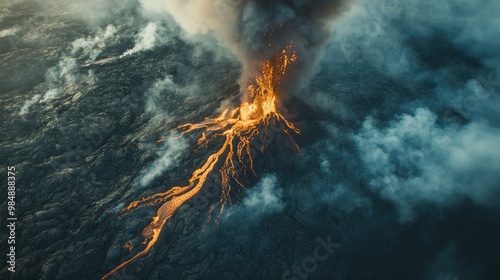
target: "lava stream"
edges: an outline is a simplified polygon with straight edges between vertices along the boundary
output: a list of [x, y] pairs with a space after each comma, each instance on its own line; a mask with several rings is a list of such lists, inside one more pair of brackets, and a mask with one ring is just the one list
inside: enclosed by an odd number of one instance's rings
[[[220, 159], [224, 159], [219, 171], [222, 178], [221, 213], [225, 204], [230, 201], [231, 179], [242, 187], [236, 168], [238, 164], [245, 169], [250, 169], [254, 174], [251, 146], [252, 140], [261, 133], [260, 129], [267, 130], [271, 122], [281, 125], [283, 131], [291, 138], [291, 132], [300, 133], [299, 129], [285, 119], [285, 117], [276, 111], [276, 101], [277, 93], [281, 90], [287, 70], [292, 63], [296, 61], [297, 57], [294, 51], [289, 46], [274, 58], [266, 61], [262, 65], [260, 71], [256, 76], [253, 83], [247, 87], [249, 102], [243, 102], [240, 107], [232, 110], [225, 110], [219, 117], [206, 120], [200, 123], [193, 124], [189, 123], [178, 127], [182, 134], [197, 130], [203, 130], [202, 134], [198, 141], [198, 145], [203, 145], [214, 139], [223, 138], [224, 142], [218, 151], [210, 155], [202, 167], [194, 171], [186, 186], [176, 186], [165, 192], [152, 195], [133, 202], [123, 209], [124, 216], [141, 207], [161, 204], [152, 222], [143, 229], [142, 234], [145, 239], [142, 244], [145, 248], [129, 259], [122, 263], [105, 275], [100, 279], [107, 279], [113, 274], [133, 261], [149, 252], [158, 239], [165, 224], [179, 207], [198, 193], [206, 182], [207, 178], [217, 165]], [[249, 166], [245, 165], [244, 160], [246, 156], [249, 160]], [[260, 147], [262, 151], [264, 147]]]

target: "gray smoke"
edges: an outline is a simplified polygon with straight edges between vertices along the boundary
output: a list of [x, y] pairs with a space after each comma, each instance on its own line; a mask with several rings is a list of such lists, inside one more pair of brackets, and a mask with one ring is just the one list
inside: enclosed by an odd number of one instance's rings
[[[327, 139], [343, 139], [345, 130], [356, 145], [357, 160], [345, 155], [347, 147], [331, 145], [333, 152], [319, 147], [314, 153], [333, 158], [343, 157], [345, 162], [331, 171], [338, 174], [346, 166], [352, 165], [369, 189], [385, 200], [393, 203], [398, 210], [400, 221], [411, 221], [419, 216], [419, 208], [431, 204], [445, 209], [455, 207], [466, 200], [482, 207], [495, 208], [500, 194], [498, 171], [500, 157], [496, 147], [500, 137], [498, 130], [500, 116], [497, 109], [500, 103], [499, 86], [500, 60], [497, 52], [491, 51], [500, 47], [497, 37], [500, 32], [497, 18], [490, 13], [500, 7], [498, 1], [409, 1], [404, 4], [391, 0], [374, 2], [362, 0], [353, 5], [348, 13], [335, 22], [333, 36], [319, 65], [320, 71], [310, 84], [310, 94], [298, 97], [338, 122], [334, 133], [329, 134]], [[353, 165], [360, 159], [361, 166]], [[318, 156], [317, 163], [324, 161]]]
[[162, 1], [162, 2], [143, 0], [141, 4], [145, 10], [158, 10], [164, 8], [189, 34], [214, 33], [222, 44], [233, 52], [243, 64], [244, 73], [253, 70], [253, 63], [273, 57], [291, 43], [299, 58], [298, 67], [300, 73], [293, 77], [294, 85], [289, 88], [297, 89], [311, 74], [321, 53], [322, 48], [329, 38], [330, 32], [330, 22], [347, 9], [350, 0], [317, 0], [313, 1], [295, 0], [270, 1], [254, 0], [228, 0], [206, 1], [197, 0], [179, 1]]

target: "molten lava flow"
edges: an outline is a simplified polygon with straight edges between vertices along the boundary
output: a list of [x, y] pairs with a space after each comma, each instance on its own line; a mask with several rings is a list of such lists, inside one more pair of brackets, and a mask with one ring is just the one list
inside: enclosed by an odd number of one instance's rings
[[[143, 206], [161, 205], [151, 223], [143, 229], [142, 234], [145, 239], [143, 243], [144, 249], [105, 275], [102, 279], [107, 278], [136, 259], [146, 254], [157, 241], [165, 224], [180, 206], [199, 192], [221, 158], [222, 164], [219, 170], [222, 178], [221, 213], [225, 204], [230, 201], [231, 179], [235, 181], [238, 185], [243, 186], [239, 179], [236, 166], [239, 165], [254, 172], [251, 150], [251, 142], [262, 130], [266, 130], [271, 122], [281, 125], [283, 131], [291, 138], [290, 132], [299, 133], [300, 131], [281, 114], [276, 111], [276, 97], [282, 87], [287, 69], [297, 59], [296, 54], [288, 47], [273, 59], [265, 61], [262, 65], [260, 71], [254, 78], [254, 82], [247, 87], [248, 91], [247, 102], [243, 102], [240, 107], [232, 110], [226, 110], [218, 117], [195, 124], [188, 123], [178, 127], [182, 134], [197, 130], [203, 130], [202, 134], [198, 141], [198, 145], [203, 145], [217, 138], [225, 139], [220, 149], [208, 157], [207, 161], [198, 169], [194, 171], [186, 186], [176, 186], [165, 192], [156, 194], [133, 202], [123, 209], [125, 215]], [[245, 155], [249, 160], [249, 166], [245, 165], [244, 161]], [[264, 147], [260, 147], [262, 151]]]

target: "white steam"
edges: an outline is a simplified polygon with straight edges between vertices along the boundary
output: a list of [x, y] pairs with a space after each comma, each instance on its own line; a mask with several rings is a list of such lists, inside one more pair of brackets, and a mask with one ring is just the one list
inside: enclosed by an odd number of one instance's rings
[[187, 144], [185, 139], [177, 137], [173, 137], [166, 140], [162, 149], [158, 153], [159, 157], [148, 167], [142, 171], [138, 180], [141, 186], [146, 186], [159, 176], [163, 174], [166, 171], [175, 166], [179, 159], [186, 150], [187, 148]]
[[74, 40], [71, 44], [71, 50], [62, 56], [57, 65], [48, 69], [45, 75], [45, 79], [48, 85], [48, 90], [41, 94], [36, 94], [22, 105], [19, 115], [24, 116], [30, 112], [30, 108], [37, 103], [49, 105], [51, 101], [58, 99], [66, 93], [72, 92], [76, 89], [76, 85], [83, 79], [92, 75], [90, 73], [86, 75], [77, 72], [79, 65], [79, 60], [83, 60], [87, 63], [92, 62], [99, 56], [106, 46], [106, 43], [115, 40], [117, 29], [114, 25], [109, 25], [104, 29], [99, 28], [94, 36], [90, 36]]
[[77, 54], [88, 57], [87, 63], [88, 62], [96, 61], [95, 60], [102, 51], [106, 45], [106, 41], [113, 39], [117, 31], [116, 27], [112, 25], [108, 25], [104, 30], [100, 29], [94, 37], [90, 36], [86, 38], [80, 38], [72, 42], [72, 46], [71, 55], [75, 56]]
[[270, 174], [264, 176], [259, 183], [245, 192], [245, 195], [240, 205], [234, 206], [224, 214], [226, 219], [229, 219], [233, 217], [240, 219], [251, 220], [257, 220], [267, 215], [280, 212], [284, 208], [285, 204], [283, 201], [283, 189], [279, 187], [276, 175]]
[[0, 30], [0, 38], [4, 37], [11, 36], [15, 35], [19, 30], [19, 28], [15, 27], [8, 29]]
[[122, 57], [134, 54], [142, 51], [146, 51], [154, 48], [158, 43], [165, 44], [165, 37], [161, 35], [161, 28], [158, 23], [151, 22], [139, 32], [136, 38], [134, 47], [124, 52], [121, 56]]

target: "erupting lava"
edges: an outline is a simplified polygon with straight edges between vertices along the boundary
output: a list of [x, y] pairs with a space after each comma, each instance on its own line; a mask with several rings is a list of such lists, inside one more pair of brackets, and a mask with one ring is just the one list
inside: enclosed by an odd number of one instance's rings
[[[297, 60], [296, 53], [288, 47], [281, 51], [275, 58], [265, 61], [262, 65], [259, 73], [254, 78], [252, 84], [248, 86], [247, 101], [242, 103], [239, 108], [231, 110], [227, 109], [217, 118], [207, 119], [201, 123], [193, 124], [189, 123], [176, 127], [182, 134], [196, 130], [203, 130], [202, 134], [198, 141], [198, 145], [203, 145], [216, 138], [225, 139], [220, 149], [208, 157], [203, 166], [193, 172], [188, 184], [184, 186], [175, 186], [167, 191], [149, 196], [133, 202], [123, 209], [125, 215], [141, 207], [161, 204], [151, 223], [143, 229], [142, 234], [145, 239], [143, 243], [144, 249], [106, 274], [102, 279], [106, 279], [119, 270], [147, 253], [157, 241], [165, 224], [176, 210], [185, 202], [190, 199], [200, 191], [209, 175], [216, 167], [219, 159], [224, 160], [219, 170], [222, 178], [222, 187], [220, 202], [222, 211], [226, 202], [230, 201], [231, 179], [239, 185], [243, 186], [239, 179], [236, 168], [238, 164], [245, 169], [253, 170], [253, 160], [251, 152], [251, 144], [252, 140], [269, 127], [270, 123], [281, 126], [284, 132], [291, 138], [290, 132], [299, 133], [299, 129], [285, 119], [283, 115], [277, 112], [276, 105], [277, 94], [281, 91], [287, 70], [291, 64]], [[243, 163], [245, 157], [249, 158], [247, 164]]]

